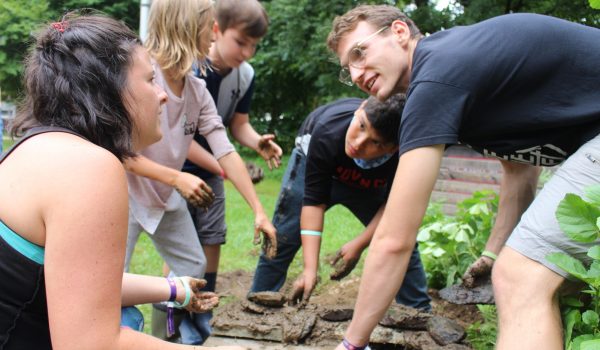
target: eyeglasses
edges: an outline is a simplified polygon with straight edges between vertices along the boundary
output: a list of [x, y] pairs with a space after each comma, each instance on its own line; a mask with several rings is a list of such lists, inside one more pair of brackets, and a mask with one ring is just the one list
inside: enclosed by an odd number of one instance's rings
[[350, 72], [349, 67], [351, 66], [357, 68], [363, 68], [365, 64], [366, 56], [365, 49], [361, 46], [382, 32], [390, 26], [384, 26], [366, 38], [359, 42], [354, 45], [347, 55], [348, 60], [348, 64], [342, 67], [339, 73], [339, 81], [344, 84], [349, 86], [353, 86], [352, 78]]

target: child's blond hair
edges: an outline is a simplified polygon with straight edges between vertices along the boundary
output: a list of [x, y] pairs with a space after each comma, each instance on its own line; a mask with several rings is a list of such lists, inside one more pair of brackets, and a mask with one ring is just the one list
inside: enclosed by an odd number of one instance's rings
[[208, 54], [208, 48], [203, 53], [200, 43], [203, 34], [211, 30], [214, 22], [214, 8], [211, 0], [153, 0], [150, 11], [148, 29], [148, 37], [145, 43], [147, 49], [163, 70], [172, 69], [175, 79], [181, 79], [191, 70], [193, 63], [197, 60], [203, 61]]

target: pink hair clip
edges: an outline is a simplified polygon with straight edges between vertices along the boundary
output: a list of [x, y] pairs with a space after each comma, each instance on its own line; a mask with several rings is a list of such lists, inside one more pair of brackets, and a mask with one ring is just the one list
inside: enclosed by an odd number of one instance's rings
[[51, 24], [52, 27], [61, 33], [65, 33], [63, 32], [68, 28], [68, 24], [66, 21], [63, 21], [59, 22], [55, 22]]

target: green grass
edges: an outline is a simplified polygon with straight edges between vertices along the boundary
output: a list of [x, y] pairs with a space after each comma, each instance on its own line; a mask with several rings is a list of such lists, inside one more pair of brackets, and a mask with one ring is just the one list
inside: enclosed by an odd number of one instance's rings
[[6, 135], [2, 135], [2, 143], [3, 145], [2, 152], [5, 152], [14, 142], [10, 137]]
[[[260, 246], [252, 245], [254, 217], [251, 210], [243, 198], [235, 189], [230, 182], [226, 182], [226, 221], [228, 226], [227, 243], [222, 247], [219, 271], [224, 272], [239, 270], [254, 271], [260, 252]], [[317, 292], [330, 282], [329, 275], [332, 271], [325, 258], [333, 255], [343, 244], [361, 232], [364, 226], [344, 207], [337, 206], [327, 212], [321, 250], [321, 267], [320, 272], [321, 282], [317, 288]], [[254, 187], [268, 216], [272, 215], [287, 162], [287, 156], [281, 167], [270, 172], [261, 159], [250, 159], [265, 169], [265, 179]], [[162, 261], [149, 238], [144, 233], [138, 242], [132, 258], [131, 272], [149, 275], [161, 275]], [[300, 250], [289, 269], [288, 280], [293, 280], [302, 270], [302, 255]], [[140, 308], [145, 317], [146, 323], [145, 331], [149, 333], [151, 316], [151, 305], [144, 305]], [[350, 276], [359, 275], [362, 270], [362, 261], [353, 272]]]

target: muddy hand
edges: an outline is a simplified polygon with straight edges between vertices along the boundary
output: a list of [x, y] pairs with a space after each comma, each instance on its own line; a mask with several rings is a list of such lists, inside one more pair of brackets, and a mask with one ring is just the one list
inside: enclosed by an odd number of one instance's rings
[[264, 170], [252, 162], [246, 162], [245, 164], [249, 175], [253, 184], [256, 184], [260, 182], [264, 177]]
[[211, 188], [202, 180], [198, 177], [192, 174], [184, 172], [180, 172], [176, 178], [175, 178], [173, 186], [182, 196], [187, 201], [194, 206], [202, 208], [206, 208], [211, 205], [214, 200], [215, 196]]
[[202, 313], [210, 311], [216, 307], [219, 302], [219, 298], [217, 294], [212, 292], [206, 292], [200, 290], [206, 285], [207, 281], [203, 279], [199, 279], [188, 277], [182, 277], [181, 280], [183, 283], [187, 283], [191, 291], [191, 296], [190, 303], [184, 308], [187, 310], [196, 313]]
[[340, 280], [348, 275], [354, 268], [358, 264], [358, 259], [352, 258], [344, 259], [343, 255], [341, 250], [338, 250], [335, 256], [331, 262], [331, 266], [335, 269], [330, 275], [330, 280]]
[[259, 229], [255, 233], [253, 242], [256, 246], [261, 243], [260, 233], [262, 232], [263, 236], [262, 243], [262, 247], [261, 247], [263, 255], [269, 260], [274, 258], [277, 254], [277, 244], [275, 236], [271, 237], [265, 232], [264, 232]]
[[265, 161], [266, 161], [269, 168], [271, 170], [279, 167], [281, 163], [282, 149], [274, 142], [275, 136], [274, 134], [266, 134], [262, 135], [258, 143], [258, 152]]
[[492, 268], [494, 261], [490, 258], [486, 256], [481, 256], [474, 262], [469, 266], [467, 270], [462, 277], [463, 285], [468, 288], [473, 288], [480, 284], [484, 281], [489, 278]]
[[191, 298], [190, 304], [186, 308], [186, 310], [196, 313], [203, 313], [208, 312], [212, 310], [219, 305], [219, 298], [216, 293], [212, 292], [204, 291], [206, 292], [200, 292], [195, 294]]
[[253, 244], [260, 244], [261, 240], [260, 234], [262, 233], [263, 237], [262, 243], [262, 252], [264, 256], [268, 259], [273, 259], [277, 254], [277, 248], [276, 229], [268, 219], [266, 216], [261, 215], [257, 215], [255, 223], [254, 239]]
[[316, 285], [317, 281], [316, 276], [312, 277], [306, 276], [303, 274], [294, 282], [291, 295], [288, 299], [290, 305], [294, 306], [298, 306], [298, 308], [303, 308], [307, 305], [313, 291]]

